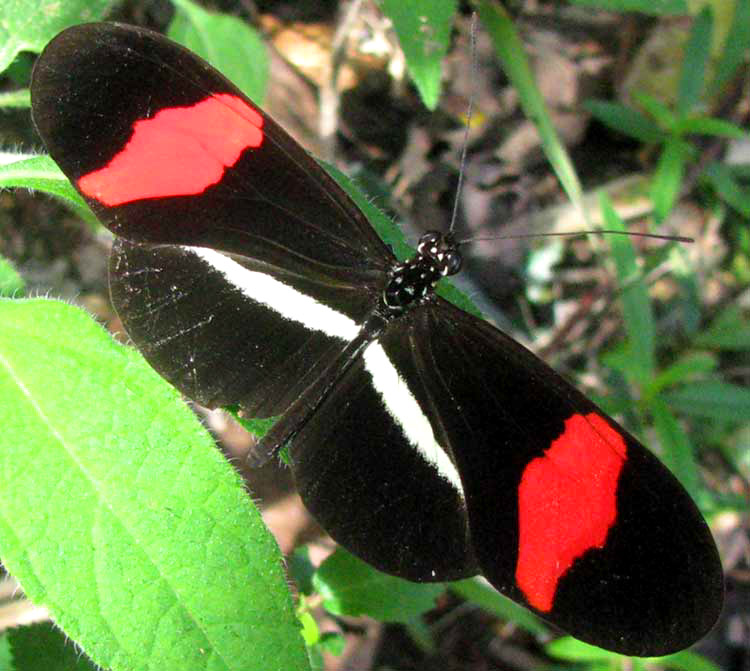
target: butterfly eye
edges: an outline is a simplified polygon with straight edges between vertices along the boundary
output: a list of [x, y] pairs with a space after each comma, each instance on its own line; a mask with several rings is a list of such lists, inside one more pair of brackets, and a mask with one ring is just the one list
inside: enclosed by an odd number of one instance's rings
[[460, 271], [462, 264], [462, 255], [456, 250], [448, 250], [443, 257], [443, 265], [440, 273], [444, 276], [454, 275]]

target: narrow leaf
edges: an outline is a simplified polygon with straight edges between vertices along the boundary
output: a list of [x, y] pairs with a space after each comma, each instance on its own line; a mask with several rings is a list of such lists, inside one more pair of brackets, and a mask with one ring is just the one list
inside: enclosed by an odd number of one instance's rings
[[587, 100], [584, 104], [585, 109], [589, 111], [596, 119], [618, 132], [631, 136], [645, 143], [658, 143], [664, 139], [664, 133], [660, 128], [638, 110], [619, 104], [596, 100]]
[[750, 350], [750, 318], [746, 317], [739, 305], [731, 304], [719, 314], [705, 331], [697, 335], [694, 340], [694, 344], [701, 347], [734, 351], [745, 351]]
[[687, 158], [689, 154], [689, 149], [679, 137], [671, 137], [666, 143], [661, 154], [652, 180], [651, 191], [651, 197], [654, 208], [654, 217], [657, 224], [663, 221], [669, 214], [679, 194]]
[[434, 110], [438, 104], [441, 86], [442, 63], [449, 46], [451, 29], [456, 9], [456, 0], [416, 0], [406, 3], [401, 0], [381, 0], [380, 5], [384, 14], [390, 18], [404, 54], [409, 72], [417, 87], [423, 102], [428, 109]]
[[543, 149], [568, 197], [586, 219], [581, 185], [571, 160], [555, 129], [543, 98], [535, 82], [522, 42], [510, 17], [502, 6], [489, 0], [481, 0], [478, 4], [478, 14], [493, 43], [504, 70], [518, 92], [522, 108], [527, 117], [533, 121], [540, 135]]
[[643, 107], [646, 112], [653, 117], [657, 124], [664, 130], [671, 130], [675, 124], [677, 119], [673, 113], [662, 102], [650, 95], [643, 92], [635, 91], [632, 96], [636, 102]]
[[571, 4], [587, 7], [592, 7], [609, 11], [620, 12], [638, 12], [650, 15], [683, 15], [688, 13], [689, 8], [686, 0], [571, 0]]
[[[642, 280], [634, 249], [630, 237], [622, 235], [615, 235], [609, 240], [617, 272], [619, 286], [622, 287], [622, 301], [624, 322], [629, 344], [629, 348], [632, 361], [637, 367], [639, 382], [645, 383], [653, 377], [655, 366], [655, 331], [653, 315], [648, 291]], [[615, 211], [608, 197], [602, 193], [600, 200], [606, 228], [626, 232], [625, 225]]]
[[654, 423], [662, 449], [661, 455], [663, 460], [694, 499], [699, 491], [699, 476], [693, 448], [686, 433], [666, 404], [659, 399], [652, 399], [649, 403], [648, 407], [654, 419]]
[[678, 134], [699, 134], [737, 139], [748, 139], [748, 131], [726, 120], [703, 117], [696, 118], [688, 118], [678, 121], [673, 128], [674, 132]]
[[743, 63], [750, 44], [750, 0], [736, 0], [734, 14], [730, 29], [725, 41], [724, 48], [717, 64], [715, 77], [709, 88], [711, 97], [717, 94], [722, 87], [733, 77]]
[[664, 394], [663, 398], [672, 408], [683, 414], [695, 417], [715, 419], [730, 422], [745, 422], [750, 415], [750, 390], [745, 387], [718, 381], [704, 381], [700, 383], [691, 384]]
[[710, 53], [713, 28], [713, 16], [710, 6], [706, 5], [695, 17], [690, 35], [685, 51], [678, 88], [677, 103], [677, 111], [679, 116], [686, 117], [699, 102], [704, 85], [705, 71]]
[[657, 374], [644, 392], [644, 396], [649, 397], [658, 395], [662, 390], [687, 381], [690, 377], [704, 377], [715, 370], [717, 366], [716, 357], [708, 353], [690, 353], [675, 362]]
[[736, 210], [745, 217], [750, 217], [750, 190], [742, 186], [734, 176], [734, 172], [729, 166], [716, 162], [709, 164], [704, 172], [704, 176], [710, 181], [720, 198], [724, 200], [728, 205]]

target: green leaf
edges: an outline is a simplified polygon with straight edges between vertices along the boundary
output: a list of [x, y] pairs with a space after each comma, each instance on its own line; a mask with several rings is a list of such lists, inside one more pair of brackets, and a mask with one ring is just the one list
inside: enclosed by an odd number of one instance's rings
[[704, 171], [704, 175], [712, 185], [721, 199], [745, 217], [750, 218], [750, 189], [745, 188], [735, 179], [734, 172], [730, 167], [717, 162], [711, 162]]
[[651, 399], [648, 405], [649, 410], [654, 418], [654, 423], [662, 449], [661, 455], [663, 460], [694, 499], [698, 493], [700, 480], [697, 466], [694, 455], [694, 451], [688, 436], [666, 404], [659, 399]]
[[0, 637], [0, 671], [16, 671], [17, 667], [13, 664], [12, 657], [12, 653], [10, 647], [10, 642], [7, 633]]
[[182, 44], [199, 55], [220, 71], [258, 105], [262, 104], [266, 94], [269, 76], [269, 58], [266, 46], [261, 37], [251, 26], [234, 16], [206, 10], [190, 0], [171, 0], [179, 9], [170, 25], [167, 33], [170, 38]]
[[564, 636], [545, 645], [545, 650], [551, 657], [568, 661], [581, 662], [608, 661], [614, 666], [616, 661], [624, 659], [622, 655], [602, 649], [598, 647], [585, 643], [570, 636]]
[[706, 66], [710, 55], [713, 26], [713, 14], [708, 4], [694, 19], [692, 28], [686, 48], [681, 70], [677, 99], [677, 112], [680, 117], [685, 117], [700, 101], [701, 94], [703, 90]]
[[85, 220], [95, 222], [96, 218], [84, 201], [52, 159], [47, 155], [31, 156], [5, 154], [0, 160], [0, 187], [14, 187], [27, 188], [45, 192], [60, 198]]
[[693, 338], [696, 346], [722, 350], [739, 351], [745, 351], [750, 350], [750, 319], [746, 317], [741, 308], [735, 304], [730, 304], [718, 315], [707, 329]]
[[525, 114], [535, 125], [540, 135], [543, 149], [568, 197], [586, 220], [586, 216], [581, 185], [571, 160], [555, 129], [543, 98], [535, 82], [525, 51], [524, 46], [510, 17], [502, 6], [489, 0], [479, 0], [477, 7], [477, 12], [492, 41], [505, 72], [519, 94], [520, 102]]
[[720, 671], [720, 667], [711, 661], [699, 654], [689, 650], [685, 650], [674, 654], [659, 658], [659, 665], [670, 669], [674, 669], [678, 671]]
[[0, 297], [14, 297], [24, 292], [25, 286], [23, 279], [13, 266], [10, 261], [0, 256]]
[[441, 88], [442, 61], [449, 47], [451, 29], [456, 7], [456, 0], [412, 0], [407, 3], [402, 0], [380, 0], [380, 5], [384, 14], [390, 18], [404, 54], [409, 72], [417, 87], [423, 102], [428, 109], [433, 110], [438, 106]]
[[467, 600], [480, 606], [489, 612], [493, 613], [504, 620], [513, 622], [525, 630], [537, 636], [549, 636], [549, 631], [542, 621], [537, 618], [533, 613], [505, 597], [492, 587], [483, 578], [471, 578], [445, 584], [449, 589]]
[[715, 370], [717, 366], [716, 358], [712, 355], [707, 353], [689, 353], [658, 373], [644, 390], [644, 396], [648, 398], [654, 397], [664, 389], [671, 387], [692, 377], [703, 376]]
[[636, 91], [633, 94], [633, 98], [656, 122], [662, 129], [671, 131], [678, 118], [660, 101], [647, 93]]
[[314, 586], [323, 598], [325, 608], [334, 614], [355, 616], [368, 615], [381, 621], [404, 622], [435, 607], [435, 599], [446, 590], [442, 583], [415, 583], [382, 573], [342, 549], [338, 549], [321, 564], [313, 579]]
[[0, 72], [4, 71], [21, 51], [40, 52], [49, 40], [66, 27], [86, 21], [95, 21], [104, 18], [111, 7], [115, 4], [113, 0], [67, 0], [63, 2], [50, 2], [42, 4], [37, 0], [4, 0], [0, 4]]
[[647, 117], [637, 110], [619, 104], [596, 100], [586, 100], [583, 107], [602, 123], [619, 132], [635, 138], [645, 143], [658, 143], [664, 140], [665, 136], [662, 130]]
[[686, 0], [571, 0], [571, 4], [587, 7], [593, 7], [609, 11], [624, 12], [639, 12], [651, 15], [683, 15], [688, 13], [688, 5]]
[[748, 132], [742, 128], [725, 120], [706, 117], [696, 117], [683, 119], [677, 122], [672, 130], [677, 134], [699, 134], [737, 139], [748, 139]]
[[[623, 235], [613, 235], [609, 241], [615, 263], [619, 286], [623, 288], [621, 296], [624, 322], [627, 335], [632, 363], [637, 364], [637, 374], [639, 382], [645, 383], [653, 377], [655, 368], [655, 331], [653, 315], [648, 291], [642, 279], [635, 252], [630, 237]], [[615, 210], [606, 194], [602, 193], [600, 199], [605, 228], [625, 232], [627, 229]]]
[[750, 0], [736, 0], [733, 19], [731, 23], [730, 30], [725, 40], [724, 47], [716, 67], [716, 73], [709, 89], [710, 96], [714, 97], [719, 91], [735, 74], [744, 61], [750, 42]]
[[661, 154], [652, 180], [651, 191], [651, 197], [654, 208], [654, 217], [657, 223], [661, 223], [670, 212], [678, 196], [681, 186], [687, 159], [690, 154], [690, 148], [679, 137], [670, 137], [665, 144]]
[[16, 628], [9, 631], [8, 636], [15, 668], [25, 671], [39, 670], [50, 671], [98, 671], [98, 667], [87, 657], [81, 654], [61, 630], [55, 627], [52, 623], [44, 622]]
[[29, 89], [20, 89], [22, 90], [11, 91], [0, 93], [0, 108], [5, 108], [9, 109], [14, 108], [25, 109], [29, 108], [31, 103], [30, 98], [30, 93]]
[[0, 558], [35, 604], [46, 606], [57, 624], [99, 665], [119, 671], [173, 668], [188, 671], [257, 669], [287, 671], [307, 668], [306, 655], [281, 564], [280, 553], [238, 476], [215, 447], [213, 441], [175, 391], [148, 366], [136, 351], [118, 344], [83, 311], [55, 300], [0, 300], [0, 425], [0, 499], [5, 514], [0, 519]]
[[745, 387], [718, 381], [701, 381], [663, 394], [663, 399], [674, 409], [683, 414], [694, 417], [716, 419], [734, 423], [747, 421], [750, 416], [750, 390]]

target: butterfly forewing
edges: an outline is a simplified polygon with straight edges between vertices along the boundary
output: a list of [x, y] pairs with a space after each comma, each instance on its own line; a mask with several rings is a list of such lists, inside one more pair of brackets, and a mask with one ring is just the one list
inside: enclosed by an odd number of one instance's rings
[[[114, 24], [93, 24], [67, 29], [47, 46], [35, 67], [31, 86], [33, 118], [48, 150], [106, 226], [117, 235], [110, 266], [111, 298], [131, 337], [157, 371], [188, 396], [210, 406], [237, 403], [251, 416], [282, 416], [263, 444], [268, 455], [289, 442], [292, 471], [305, 503], [337, 541], [382, 570], [417, 581], [451, 580], [482, 572], [497, 589], [584, 640], [620, 652], [654, 656], [692, 644], [712, 626], [722, 605], [722, 574], [718, 554], [700, 513], [674, 477], [635, 439], [541, 361], [501, 332], [434, 296], [422, 278], [395, 286], [395, 278], [417, 277], [424, 266], [400, 267], [350, 198], [293, 139], [215, 70], [191, 53], [150, 31]], [[403, 309], [388, 303], [394, 297], [409, 303]], [[427, 290], [411, 303], [408, 292]], [[433, 236], [426, 248], [444, 243]]]
[[[36, 65], [32, 79], [33, 119], [51, 154], [104, 223], [116, 234], [131, 240], [206, 246], [256, 257], [306, 275], [330, 267], [362, 271], [387, 269], [391, 256], [360, 211], [329, 176], [294, 140], [213, 68], [187, 50], [150, 31], [114, 24], [87, 24], [64, 31], [50, 43]], [[347, 275], [339, 280], [357, 280]]]

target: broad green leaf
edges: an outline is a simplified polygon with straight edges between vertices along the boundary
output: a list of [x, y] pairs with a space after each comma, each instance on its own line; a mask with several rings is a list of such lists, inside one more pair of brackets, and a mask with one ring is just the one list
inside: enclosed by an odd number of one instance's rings
[[525, 54], [525, 49], [514, 24], [507, 12], [501, 5], [490, 0], [480, 0], [477, 5], [477, 11], [484, 27], [490, 36], [503, 68], [519, 95], [521, 104], [525, 114], [535, 125], [540, 135], [543, 149], [569, 199], [586, 220], [587, 216], [583, 202], [583, 192], [572, 162], [554, 127], [543, 98], [535, 82], [531, 68]]
[[703, 381], [699, 383], [690, 384], [663, 394], [663, 399], [674, 409], [685, 415], [694, 417], [714, 419], [730, 422], [746, 422], [750, 416], [750, 390], [745, 387], [718, 381]]
[[701, 94], [703, 90], [706, 66], [710, 55], [713, 26], [713, 16], [710, 6], [706, 6], [695, 17], [683, 60], [678, 88], [677, 105], [677, 112], [680, 117], [685, 117], [693, 110], [700, 101]]
[[83, 311], [55, 300], [0, 300], [0, 425], [0, 503], [5, 514], [0, 519], [0, 559], [35, 603], [47, 607], [56, 623], [99, 665], [117, 671], [165, 670], [212, 671], [257, 669], [285, 671], [307, 669], [306, 655], [281, 565], [280, 553], [238, 476], [215, 447], [212, 440], [175, 391], [152, 370], [136, 351], [118, 344]]
[[413, 0], [407, 3], [402, 0], [380, 0], [380, 5], [384, 14], [390, 18], [404, 54], [409, 72], [417, 87], [423, 102], [428, 109], [434, 110], [438, 104], [441, 88], [442, 61], [449, 47], [451, 29], [456, 7], [456, 0]]
[[734, 351], [745, 351], [750, 350], [750, 318], [744, 314], [739, 305], [730, 304], [718, 315], [707, 329], [694, 338], [694, 345], [701, 347]]
[[[609, 241], [618, 276], [618, 284], [622, 289], [621, 297], [623, 309], [623, 315], [632, 361], [637, 364], [638, 370], [630, 373], [637, 373], [639, 383], [645, 383], [653, 377], [655, 366], [655, 329], [650, 299], [637, 264], [636, 254], [630, 238], [624, 235], [613, 235]], [[626, 227], [615, 211], [608, 197], [603, 193], [599, 196], [606, 229], [626, 232]]]
[[735, 74], [744, 61], [750, 44], [750, 0], [736, 0], [734, 14], [729, 33], [726, 38], [723, 49], [716, 68], [716, 74], [709, 88], [710, 95], [713, 97]]
[[652, 15], [680, 15], [687, 14], [689, 9], [687, 0], [571, 0], [571, 4], [587, 7], [591, 7], [609, 11], [624, 12], [639, 12]]
[[8, 636], [15, 668], [24, 671], [98, 671], [98, 667], [86, 656], [82, 655], [62, 631], [49, 622], [44, 622], [11, 629]]
[[549, 635], [549, 631], [541, 620], [537, 618], [534, 614], [501, 594], [481, 578], [471, 578], [445, 584], [447, 587], [464, 598], [505, 620], [513, 622], [527, 631], [537, 636], [544, 636]]
[[735, 177], [734, 172], [729, 166], [716, 162], [711, 162], [704, 171], [704, 176], [710, 181], [720, 198], [745, 217], [750, 217], [750, 190], [742, 186]]
[[693, 498], [697, 495], [699, 488], [699, 475], [694, 455], [694, 451], [688, 436], [666, 404], [659, 399], [654, 398], [649, 402], [648, 407], [653, 417], [655, 426], [662, 449], [661, 456], [663, 460]]
[[266, 46], [259, 34], [249, 25], [235, 16], [206, 10], [190, 0], [171, 0], [179, 9], [168, 29], [168, 36], [195, 52], [220, 71], [257, 104], [261, 105], [265, 98], [269, 76], [269, 59]]
[[382, 621], [407, 622], [412, 618], [435, 607], [435, 599], [446, 590], [442, 583], [415, 583], [382, 573], [340, 548], [323, 562], [313, 577], [314, 586], [323, 598], [325, 608], [334, 614], [355, 616], [368, 615]]
[[748, 139], [748, 131], [734, 124], [724, 120], [705, 117], [699, 117], [697, 118], [689, 118], [678, 121], [673, 128], [673, 131], [678, 134], [700, 134], [738, 139]]
[[49, 40], [63, 29], [77, 23], [101, 20], [115, 3], [113, 0], [66, 0], [62, 2], [39, 2], [39, 0], [3, 0], [0, 4], [0, 72], [4, 71], [21, 51], [40, 52]]
[[29, 89], [20, 89], [22, 90], [11, 91], [0, 93], [0, 108], [18, 108], [22, 109], [30, 107], [30, 93]]
[[648, 118], [639, 111], [620, 104], [597, 100], [587, 100], [583, 107], [602, 123], [619, 132], [635, 138], [645, 143], [657, 143], [664, 140], [664, 132]]
[[5, 187], [27, 188], [47, 193], [60, 198], [84, 219], [91, 222], [97, 220], [85, 202], [51, 158], [47, 155], [31, 156], [5, 154], [0, 160], [0, 188]]
[[657, 223], [661, 223], [670, 212], [678, 196], [681, 185], [687, 159], [690, 154], [690, 148], [679, 137], [670, 137], [665, 144], [656, 167], [653, 177], [650, 191], [654, 209], [654, 217]]
[[3, 257], [0, 257], [0, 297], [15, 297], [23, 293], [25, 286], [23, 279], [11, 263], [11, 262]]

